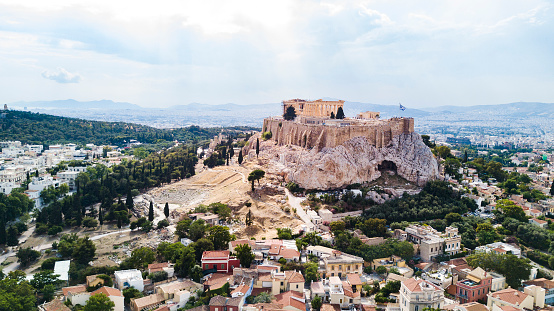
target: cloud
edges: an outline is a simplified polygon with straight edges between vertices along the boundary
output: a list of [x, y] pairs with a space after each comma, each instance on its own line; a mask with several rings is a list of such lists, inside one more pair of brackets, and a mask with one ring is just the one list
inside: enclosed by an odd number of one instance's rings
[[81, 80], [81, 76], [78, 74], [71, 73], [66, 70], [66, 69], [59, 67], [54, 71], [49, 71], [47, 70], [42, 72], [42, 76], [47, 79], [55, 81], [59, 83], [79, 83]]

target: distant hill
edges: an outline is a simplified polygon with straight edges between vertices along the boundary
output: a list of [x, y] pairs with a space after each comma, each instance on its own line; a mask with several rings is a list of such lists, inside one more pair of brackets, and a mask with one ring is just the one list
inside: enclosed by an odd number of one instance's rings
[[531, 117], [535, 116], [544, 117], [549, 117], [554, 118], [554, 103], [523, 102], [494, 105], [457, 106], [443, 106], [428, 108], [424, 108], [423, 110], [434, 113], [476, 113], [483, 114], [500, 115], [516, 117]]
[[74, 143], [83, 145], [89, 143], [100, 145], [105, 144], [122, 145], [132, 139], [145, 143], [156, 143], [177, 140], [187, 142], [207, 140], [220, 133], [222, 128], [201, 128], [197, 126], [185, 127], [177, 129], [159, 129], [143, 125], [121, 122], [114, 122], [92, 121], [73, 118], [62, 117], [44, 114], [13, 110], [1, 112], [0, 125], [0, 141], [11, 140], [17, 140], [24, 143], [37, 144], [47, 144]]
[[29, 109], [37, 108], [48, 109], [100, 109], [104, 110], [125, 109], [144, 109], [137, 105], [125, 102], [114, 102], [110, 100], [105, 100], [91, 101], [83, 102], [72, 99], [67, 99], [65, 100], [43, 101], [35, 101], [27, 102], [21, 101], [8, 104], [9, 107], [15, 107], [22, 108], [26, 107]]
[[371, 111], [380, 112], [381, 118], [402, 117], [411, 117], [415, 118], [420, 117], [424, 117], [429, 115], [432, 113], [425, 111], [411, 108], [407, 107], [404, 111], [400, 110], [400, 105], [384, 105], [374, 104], [355, 102], [345, 102], [344, 108], [346, 116], [351, 117], [355, 117], [358, 113], [367, 111]]

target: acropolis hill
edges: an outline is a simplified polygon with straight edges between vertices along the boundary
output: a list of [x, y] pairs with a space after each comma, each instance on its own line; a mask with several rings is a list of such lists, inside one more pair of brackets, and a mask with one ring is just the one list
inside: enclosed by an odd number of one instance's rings
[[[438, 164], [431, 151], [423, 142], [420, 136], [414, 132], [414, 120], [410, 118], [402, 118], [380, 119], [379, 112], [366, 112], [358, 114], [355, 118], [343, 117], [344, 101], [327, 101], [319, 100], [311, 101], [294, 99], [283, 101], [283, 116], [266, 118], [263, 124], [264, 138], [260, 134], [252, 137], [244, 151], [251, 160], [256, 157], [255, 151], [256, 139], [260, 139], [260, 158], [264, 158], [273, 163], [272, 167], [288, 181], [292, 181], [307, 189], [336, 189], [352, 184], [372, 181], [380, 177], [382, 173], [397, 174], [405, 179], [420, 185], [438, 177]], [[293, 111], [292, 116], [287, 113]]]
[[289, 106], [294, 108], [298, 117], [293, 121], [286, 121], [281, 117], [268, 118], [264, 120], [263, 132], [272, 132], [272, 139], [280, 145], [295, 145], [310, 149], [314, 147], [318, 149], [336, 147], [355, 137], [365, 137], [369, 143], [377, 147], [381, 147], [389, 145], [393, 138], [401, 134], [409, 134], [414, 132], [414, 118], [393, 118], [386, 120], [379, 120], [379, 112], [367, 112], [358, 114], [357, 118], [335, 119], [330, 119], [331, 114], [336, 116], [339, 108], [343, 107], [345, 101], [325, 101], [321, 100], [309, 101], [297, 99], [293, 100], [283, 101], [283, 114]]

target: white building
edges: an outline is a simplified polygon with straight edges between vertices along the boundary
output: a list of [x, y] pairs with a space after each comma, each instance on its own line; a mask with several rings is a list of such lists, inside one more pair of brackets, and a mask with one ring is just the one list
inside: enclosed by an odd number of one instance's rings
[[42, 177], [33, 177], [31, 182], [28, 185], [28, 189], [40, 192], [47, 188], [51, 186], [55, 188], [58, 188], [63, 182], [54, 178], [50, 176], [44, 176]]
[[126, 288], [133, 287], [138, 290], [142, 292], [144, 289], [144, 281], [142, 277], [142, 273], [136, 269], [131, 269], [127, 270], [122, 270], [114, 272], [116, 287], [121, 290]]
[[56, 261], [54, 267], [54, 274], [60, 275], [58, 279], [64, 281], [68, 282], [69, 280], [70, 260], [67, 260], [63, 261]]
[[517, 257], [521, 257], [521, 249], [518, 247], [507, 243], [501, 242], [494, 242], [496, 243], [491, 243], [486, 245], [480, 246], [476, 248], [476, 251], [478, 251], [493, 252], [499, 254], [503, 254], [510, 253], [516, 255]]
[[400, 300], [399, 302], [401, 311], [421, 311], [425, 308], [430, 308], [439, 309], [444, 306], [444, 290], [430, 282], [420, 279], [411, 278], [401, 283], [400, 296]]
[[0, 193], [4, 194], [5, 195], [9, 195], [13, 189], [18, 187], [15, 183], [11, 182], [0, 182]]

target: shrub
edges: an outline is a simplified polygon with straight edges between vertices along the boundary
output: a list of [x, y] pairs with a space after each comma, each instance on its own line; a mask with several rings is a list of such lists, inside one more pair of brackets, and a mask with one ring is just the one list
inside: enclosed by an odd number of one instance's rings
[[155, 284], [155, 282], [159, 282], [167, 279], [168, 277], [168, 273], [165, 271], [159, 271], [151, 274], [149, 274], [148, 278], [150, 278]]
[[48, 235], [56, 235], [64, 230], [63, 229], [63, 228], [59, 226], [53, 226], [48, 229]]
[[265, 140], [271, 139], [272, 138], [272, 134], [269, 130], [268, 132], [264, 132], [262, 135], [262, 139]]

